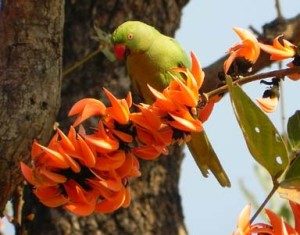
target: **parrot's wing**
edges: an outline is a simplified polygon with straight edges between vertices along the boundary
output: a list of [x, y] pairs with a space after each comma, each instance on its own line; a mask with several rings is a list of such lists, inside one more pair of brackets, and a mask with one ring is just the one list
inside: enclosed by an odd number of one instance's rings
[[196, 163], [204, 177], [208, 177], [209, 171], [207, 170], [210, 170], [214, 175], [220, 184], [224, 187], [230, 187], [231, 185], [230, 181], [220, 162], [209, 141], [205, 132], [206, 131], [201, 131], [203, 132], [193, 132], [191, 136], [191, 140], [187, 143], [189, 149]]

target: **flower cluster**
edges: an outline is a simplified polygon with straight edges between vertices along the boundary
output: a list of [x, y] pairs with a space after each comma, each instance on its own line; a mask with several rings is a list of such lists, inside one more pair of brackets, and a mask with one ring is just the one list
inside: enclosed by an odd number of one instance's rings
[[[247, 30], [240, 28], [234, 28], [234, 30], [240, 38], [241, 42], [235, 45], [228, 50], [229, 56], [224, 63], [224, 73], [232, 76], [236, 76], [243, 75], [249, 72], [251, 68], [255, 63], [260, 55], [260, 51], [262, 50], [271, 55], [269, 60], [279, 61], [292, 58], [293, 60], [286, 65], [289, 67], [300, 66], [300, 56], [295, 45], [288, 41], [283, 38], [283, 34], [275, 38], [272, 45], [267, 45], [259, 42], [253, 34]], [[269, 83], [273, 86], [265, 92], [261, 98], [257, 99], [257, 101], [262, 110], [269, 113], [275, 111], [278, 103], [279, 93], [278, 82], [274, 83], [275, 84]], [[289, 78], [293, 80], [300, 80], [300, 74], [298, 73], [288, 75]]]
[[[190, 132], [200, 132], [202, 128], [202, 120], [207, 119], [213, 107], [211, 104], [198, 112], [199, 94], [198, 92], [203, 82], [204, 74], [195, 56], [192, 54], [192, 69], [175, 68], [169, 73], [173, 79], [165, 90], [160, 92], [149, 86], [156, 100], [152, 105], [142, 104], [132, 106], [131, 93], [127, 95], [126, 99], [117, 99], [109, 90], [104, 89], [105, 94], [111, 105], [107, 106], [99, 100], [91, 98], [86, 98], [79, 101], [70, 109], [69, 116], [74, 116], [75, 120], [66, 136], [59, 128], [46, 148], [35, 141], [32, 146], [32, 168], [21, 162], [21, 169], [25, 178], [34, 188], [34, 193], [43, 204], [49, 207], [55, 207], [62, 206], [66, 209], [78, 215], [88, 215], [94, 212], [107, 213], [112, 212], [121, 207], [126, 207], [130, 204], [131, 198], [128, 184], [130, 179], [140, 175], [138, 158], [149, 160], [155, 159], [162, 154], [168, 154], [168, 146], [175, 142], [189, 141]], [[84, 128], [83, 122], [92, 117], [98, 117], [97, 127]], [[130, 112], [135, 106], [138, 111]]]
[[290, 204], [294, 217], [295, 222], [295, 226], [293, 227], [287, 223], [282, 218], [272, 211], [268, 209], [265, 209], [266, 216], [268, 217], [270, 224], [260, 223], [255, 224], [251, 224], [250, 221], [251, 206], [247, 205], [242, 211], [239, 216], [238, 220], [237, 229], [233, 233], [233, 235], [244, 235], [259, 234], [264, 235], [262, 234], [269, 235], [296, 235], [300, 234], [300, 205], [292, 202]]

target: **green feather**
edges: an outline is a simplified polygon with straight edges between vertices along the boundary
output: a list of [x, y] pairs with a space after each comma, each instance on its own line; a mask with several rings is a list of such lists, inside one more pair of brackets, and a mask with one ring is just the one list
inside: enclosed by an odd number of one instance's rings
[[[147, 103], [152, 103], [154, 98], [147, 85], [148, 84], [161, 92], [169, 83], [171, 78], [168, 72], [171, 69], [177, 67], [182, 67], [191, 68], [191, 62], [188, 56], [175, 39], [166, 36], [162, 34], [153, 27], [138, 21], [127, 21], [118, 27], [114, 32], [112, 36], [112, 44], [124, 44], [128, 51], [126, 62], [128, 73], [134, 85]], [[210, 144], [207, 138], [204, 138], [205, 132], [200, 133], [192, 133], [192, 139], [188, 144], [191, 153], [199, 168], [204, 176], [207, 177], [208, 169], [212, 171], [222, 186], [230, 186], [229, 180]]]

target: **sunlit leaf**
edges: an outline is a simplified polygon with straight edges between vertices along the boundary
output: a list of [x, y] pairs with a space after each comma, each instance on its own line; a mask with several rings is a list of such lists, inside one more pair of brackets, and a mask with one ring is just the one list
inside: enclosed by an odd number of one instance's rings
[[205, 132], [206, 131], [202, 131], [200, 132], [192, 132], [191, 140], [187, 144], [190, 151], [193, 157], [203, 176], [207, 177], [209, 173], [208, 169], [209, 170], [214, 174], [216, 178], [223, 187], [229, 187], [232, 185], [231, 184], [226, 173], [223, 168], [214, 150], [209, 141]]
[[280, 187], [279, 192], [281, 197], [288, 199], [297, 203], [300, 203], [300, 157], [297, 157], [292, 163], [286, 173], [284, 179], [280, 184]]
[[295, 150], [300, 150], [300, 110], [296, 111], [294, 115], [290, 117], [288, 121], [287, 128], [289, 139], [292, 146]]
[[247, 95], [238, 85], [234, 85], [230, 77], [227, 77], [227, 82], [229, 89], [230, 97], [237, 120], [241, 128], [249, 150], [255, 160], [267, 169], [273, 179], [274, 180], [278, 178], [285, 170], [289, 163], [287, 148], [280, 134], [267, 116]]

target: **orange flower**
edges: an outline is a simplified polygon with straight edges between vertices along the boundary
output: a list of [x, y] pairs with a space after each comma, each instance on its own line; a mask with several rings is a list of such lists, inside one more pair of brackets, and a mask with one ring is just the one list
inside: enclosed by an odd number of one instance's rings
[[131, 93], [129, 93], [126, 99], [118, 99], [110, 92], [106, 89], [104, 87], [104, 91], [112, 106], [107, 108], [105, 113], [121, 124], [127, 124], [129, 120], [129, 116], [130, 112], [129, 109], [132, 103]]
[[182, 132], [182, 136], [188, 136], [189, 132], [202, 130], [202, 123], [197, 118], [196, 107], [199, 101], [199, 90], [203, 82], [204, 74], [195, 56], [191, 53], [192, 61], [192, 67], [191, 71], [181, 68], [174, 69], [178, 76], [172, 75], [173, 79], [170, 84], [162, 93], [150, 87], [149, 88], [157, 99], [152, 105], [141, 104], [137, 106], [140, 112], [130, 113], [130, 108], [132, 104], [132, 98], [130, 92], [125, 99], [118, 99], [106, 89], [103, 90], [111, 104], [108, 108], [100, 101], [92, 98], [84, 99], [76, 103], [69, 112], [70, 116], [77, 116], [73, 125], [77, 126], [87, 119], [93, 116], [101, 116], [96, 128], [91, 128], [87, 132], [81, 124], [77, 132], [72, 125], [67, 135], [58, 129], [47, 146], [42, 146], [35, 141], [32, 146], [31, 156], [32, 160], [32, 168], [21, 162], [21, 170], [26, 180], [34, 186], [34, 192], [41, 202], [50, 207], [62, 206], [69, 211], [78, 215], [85, 216], [95, 212], [107, 213], [112, 212], [121, 207], [128, 207], [131, 199], [128, 183], [131, 178], [140, 176], [139, 163], [137, 157], [147, 160], [152, 160], [163, 154], [168, 154], [168, 147], [173, 141], [174, 130], [178, 133]]
[[62, 190], [57, 186], [47, 186], [43, 187], [39, 187], [34, 190], [34, 193], [39, 199], [43, 204], [49, 207], [56, 207], [64, 205], [67, 203], [68, 203], [69, 199], [65, 196], [62, 194]]
[[98, 196], [93, 190], [88, 191], [88, 190], [83, 189], [83, 187], [73, 180], [69, 180], [68, 182], [64, 184], [64, 188], [69, 199], [69, 202], [63, 207], [65, 208], [76, 215], [85, 216], [89, 215], [93, 213], [95, 209], [96, 203]]
[[194, 53], [192, 51], [191, 53], [191, 59], [192, 63], [191, 72], [197, 83], [198, 90], [202, 87], [204, 80], [205, 74], [201, 67], [200, 63], [198, 59]]
[[167, 154], [168, 150], [167, 151], [167, 146], [171, 144], [172, 140], [173, 132], [172, 130], [152, 107], [152, 106], [142, 104], [138, 106], [141, 112], [137, 113], [132, 113], [130, 117], [136, 128], [137, 138], [140, 144], [141, 145], [132, 149], [133, 153], [137, 156], [143, 159], [148, 160], [152, 160], [158, 157], [162, 154]]
[[139, 162], [135, 156], [135, 155], [130, 152], [125, 153], [125, 155], [126, 157], [124, 162], [123, 165], [116, 169], [116, 173], [122, 178], [129, 177], [127, 178], [134, 177], [138, 177], [142, 174], [141, 173], [139, 170]]
[[276, 110], [278, 103], [278, 97], [274, 96], [275, 97], [269, 97], [256, 99], [256, 100], [258, 103], [260, 107], [264, 112], [269, 113], [274, 112]]
[[236, 235], [246, 235], [250, 234], [251, 229], [250, 220], [251, 207], [252, 206], [248, 205], [244, 208], [243, 209], [238, 218], [237, 228], [233, 234]]
[[96, 204], [95, 211], [96, 212], [106, 213], [110, 213], [118, 209], [122, 206], [125, 205], [123, 206], [127, 207], [129, 203], [127, 200], [131, 201], [130, 200], [130, 196], [129, 192], [127, 192], [128, 189], [124, 187], [123, 189], [119, 191], [114, 193], [111, 197], [107, 198], [105, 198]]
[[288, 41], [284, 39], [283, 40], [283, 35], [279, 35], [281, 36], [277, 36], [273, 41], [273, 45], [268, 45], [261, 43], [259, 43], [260, 48], [271, 55], [270, 59], [273, 60], [283, 60], [289, 58], [293, 58], [296, 54], [296, 46]]
[[112, 151], [118, 150], [119, 146], [119, 142], [109, 133], [106, 131], [104, 127], [102, 122], [100, 120], [98, 127], [98, 131], [93, 134], [84, 136], [85, 140], [89, 143], [89, 146], [93, 146], [96, 152], [103, 153], [114, 152]]
[[[140, 176], [139, 164], [135, 156], [130, 153], [126, 153], [122, 150], [118, 150], [118, 141], [114, 140], [106, 131], [101, 120], [99, 123], [99, 130], [92, 135], [87, 135], [84, 130], [81, 130], [83, 137], [76, 132], [72, 125], [67, 136], [58, 129], [47, 147], [42, 146], [35, 141], [31, 152], [33, 164], [32, 168], [21, 162], [21, 169], [24, 176], [27, 181], [34, 186], [34, 193], [43, 204], [50, 207], [56, 207], [61, 206], [73, 213], [78, 215], [85, 216], [90, 214], [96, 211], [105, 213], [114, 211], [121, 206], [126, 207], [129, 205], [131, 198], [129, 190], [125, 186], [130, 178]], [[126, 138], [121, 134], [122, 138]]]
[[181, 130], [187, 132], [201, 132], [203, 129], [201, 121], [196, 118], [193, 117], [187, 108], [183, 108], [183, 107], [173, 112], [168, 114], [173, 118], [173, 121], [168, 121], [169, 124], [173, 127], [179, 130]]
[[300, 235], [300, 205], [291, 201], [289, 201], [290, 206], [292, 210], [294, 217], [295, 225], [295, 229]]
[[203, 108], [199, 109], [198, 117], [201, 122], [203, 123], [208, 119], [212, 112], [214, 107], [215, 101], [213, 100], [209, 100]]
[[73, 125], [75, 127], [87, 119], [93, 116], [101, 116], [105, 114], [106, 108], [104, 104], [100, 101], [96, 99], [90, 98], [85, 98], [75, 103], [69, 112], [68, 116], [71, 116], [78, 115]]
[[141, 145], [141, 146], [133, 148], [132, 152], [137, 156], [145, 160], [153, 160], [158, 158], [161, 154], [165, 154], [166, 155], [168, 154], [168, 150], [165, 146], [153, 145]]
[[171, 75], [174, 80], [169, 85], [167, 89], [165, 89], [164, 93], [170, 100], [174, 100], [175, 102], [189, 107], [193, 107], [197, 106], [199, 99], [199, 90], [203, 83], [205, 75], [201, 68], [200, 64], [197, 59], [195, 55], [191, 52], [192, 66], [191, 71], [185, 68], [175, 68], [171, 70], [173, 71], [182, 74], [184, 79], [178, 76], [171, 74]]
[[250, 62], [250, 63], [254, 64], [258, 58], [260, 53], [260, 48], [258, 42], [256, 38], [252, 33], [247, 30], [241, 28], [235, 27], [233, 29], [242, 41], [229, 49], [228, 53], [230, 53], [230, 55], [226, 61], [224, 63], [224, 70], [225, 74], [227, 74], [229, 69], [236, 58], [243, 58]]
[[292, 206], [295, 219], [296, 223], [295, 229], [288, 224], [283, 221], [283, 219], [269, 209], [265, 209], [265, 211], [270, 223], [270, 225], [263, 223], [259, 223], [251, 225], [250, 222], [250, 218], [251, 206], [247, 205], [242, 211], [239, 216], [237, 228], [234, 232], [233, 235], [246, 235], [257, 234], [284, 235], [298, 235], [300, 231], [296, 230], [299, 229], [299, 220], [297, 217], [299, 214], [300, 209], [299, 205], [294, 205]]

